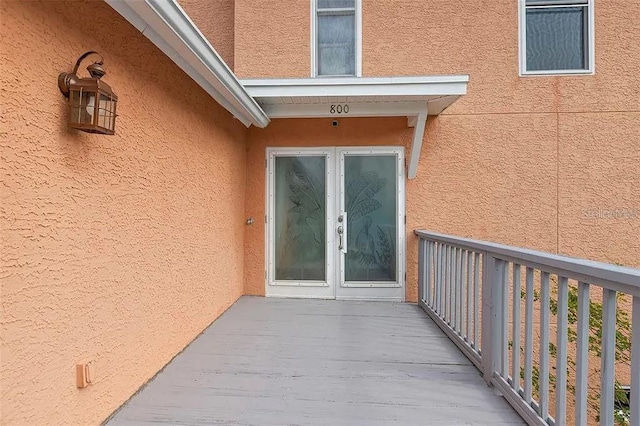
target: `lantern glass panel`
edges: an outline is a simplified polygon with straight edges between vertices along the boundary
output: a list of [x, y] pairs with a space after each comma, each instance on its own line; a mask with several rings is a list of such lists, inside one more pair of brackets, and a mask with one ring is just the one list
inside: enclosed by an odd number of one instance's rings
[[98, 126], [104, 127], [104, 128], [112, 130], [113, 128], [113, 102], [110, 97], [104, 94], [100, 94], [100, 98], [98, 108]]
[[70, 93], [70, 104], [71, 108], [70, 115], [70, 123], [82, 123], [82, 114], [83, 112], [81, 106], [81, 91], [71, 90]]
[[96, 95], [96, 91], [88, 91], [83, 86], [78, 89], [71, 89], [71, 120], [71, 124], [88, 125], [96, 124], [94, 118], [96, 116], [97, 108], [95, 104]]

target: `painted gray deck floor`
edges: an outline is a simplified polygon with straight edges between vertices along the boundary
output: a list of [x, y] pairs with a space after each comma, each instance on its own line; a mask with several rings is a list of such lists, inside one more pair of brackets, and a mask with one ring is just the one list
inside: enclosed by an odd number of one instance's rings
[[218, 424], [227, 425], [468, 425], [524, 424], [505, 401], [486, 386], [476, 369], [416, 305], [384, 302], [355, 302], [243, 297], [177, 357], [109, 421], [108, 426], [165, 424], [186, 425]]

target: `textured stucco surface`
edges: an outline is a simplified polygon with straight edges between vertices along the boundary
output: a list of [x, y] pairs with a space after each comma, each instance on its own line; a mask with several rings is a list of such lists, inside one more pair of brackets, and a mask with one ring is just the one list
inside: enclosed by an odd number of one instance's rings
[[[517, 2], [363, 0], [363, 76], [469, 74], [468, 93], [438, 117], [429, 117], [416, 180], [407, 180], [408, 279], [407, 300], [416, 300], [416, 240], [410, 231], [421, 228], [632, 266], [640, 267], [640, 175], [637, 168], [640, 127], [640, 52], [639, 3], [632, 0], [596, 3], [596, 52], [595, 75], [577, 76], [519, 77]], [[240, 70], [245, 77], [309, 77], [309, 1], [270, 3], [274, 17], [256, 22], [254, 15], [263, 3], [256, 0], [236, 5], [236, 29], [244, 28], [242, 37], [236, 37], [236, 63], [247, 64]], [[247, 156], [249, 169], [265, 159], [262, 146], [363, 144], [350, 135], [322, 130], [319, 134], [312, 119], [250, 132], [250, 151], [259, 145], [261, 157]], [[247, 240], [246, 256], [254, 268], [264, 274], [263, 252], [250, 246], [265, 243]], [[264, 277], [247, 269], [244, 288], [250, 294], [263, 294]], [[264, 180], [257, 181], [247, 192], [248, 200], [263, 192]], [[374, 138], [370, 144], [395, 144], [404, 137], [394, 134], [385, 141]], [[280, 46], [280, 37], [300, 37], [295, 46], [288, 40]], [[375, 118], [362, 126], [368, 128]], [[254, 44], [261, 46], [256, 54]]]
[[[417, 243], [412, 231], [418, 228], [625, 265], [639, 266], [640, 244], [640, 178], [637, 173], [637, 165], [640, 160], [635, 137], [640, 131], [639, 114], [546, 114], [443, 115], [428, 120], [417, 179], [406, 181], [407, 221], [407, 301], [417, 300]], [[265, 184], [264, 161], [266, 148], [292, 146], [405, 145], [406, 156], [410, 151], [411, 129], [406, 128], [406, 119], [372, 119], [341, 119], [339, 128], [332, 128], [328, 119], [274, 120], [268, 129], [250, 129], [247, 153], [247, 217], [260, 218], [246, 231], [245, 250], [245, 294], [264, 294], [264, 244]]]
[[[408, 155], [411, 132], [404, 119], [341, 119], [337, 130], [326, 120], [275, 120], [265, 129], [246, 130], [102, 1], [61, 1], [0, 1], [0, 141], [1, 309], [0, 424], [96, 424], [105, 418], [241, 294], [264, 294], [264, 162], [266, 146], [405, 145]], [[470, 74], [469, 93], [439, 117], [428, 120], [417, 180], [407, 181], [407, 300], [416, 300], [416, 242], [411, 230], [421, 228], [640, 267], [640, 186], [638, 138], [640, 131], [640, 25], [640, 4], [632, 0], [598, 2], [596, 10], [596, 72], [595, 76], [519, 78], [516, 3], [452, 1], [363, 0], [363, 75]], [[179, 1], [239, 77], [308, 77], [310, 73], [310, 4], [309, 0]], [[116, 137], [79, 134], [66, 129], [66, 105], [55, 84], [58, 71], [69, 71], [78, 55], [93, 48], [105, 55], [106, 78], [120, 97]], [[84, 390], [75, 389], [74, 365], [91, 361], [95, 384]], [[103, 20], [96, 30], [90, 17], [96, 15]], [[244, 226], [245, 217], [255, 217], [254, 226]]]
[[560, 253], [568, 253], [581, 257], [591, 258], [607, 262], [640, 267], [640, 112], [605, 113], [559, 114], [558, 129], [559, 169], [559, 219], [558, 228]]
[[310, 77], [310, 10], [311, 2], [307, 0], [288, 0], [284, 1], [270, 0], [241, 0], [236, 2], [235, 9], [235, 21], [234, 28], [235, 32], [234, 55], [235, 72], [240, 78], [257, 77]]
[[[470, 74], [473, 84], [464, 100], [455, 104], [449, 112], [466, 113], [515, 113], [570, 111], [640, 111], [640, 55], [637, 41], [640, 37], [640, 26], [636, 24], [640, 11], [640, 3], [634, 0], [622, 0], [614, 2], [599, 2], [596, 6], [596, 74], [592, 76], [537, 77], [521, 78], [518, 74], [518, 49], [517, 2], [471, 2], [463, 0], [362, 0], [362, 56], [363, 76], [425, 75], [438, 74]], [[311, 76], [310, 43], [310, 0], [291, 0], [284, 2], [268, 0], [244, 0], [235, 5], [235, 54], [236, 72], [243, 77], [307, 77]]]
[[226, 63], [233, 70], [234, 68], [234, 31], [235, 9], [235, 0], [179, 0], [180, 5]]
[[[2, 249], [0, 254], [1, 308], [1, 425], [86, 425], [99, 424], [243, 293], [245, 128], [214, 102], [176, 66], [105, 3], [100, 1], [52, 1], [1, 1], [0, 6], [0, 93], [2, 106], [0, 112], [0, 218]], [[66, 102], [56, 86], [57, 73], [71, 70], [77, 57], [86, 50], [98, 50], [105, 57], [106, 80], [119, 96], [116, 136], [101, 136], [66, 129]], [[94, 384], [80, 391], [75, 384], [75, 363], [90, 362]], [[93, 16], [100, 16], [100, 26], [94, 26]]]
[[350, 119], [339, 119], [339, 127], [332, 127], [330, 119], [275, 119], [266, 129], [249, 128], [247, 147], [246, 206], [246, 216], [255, 218], [255, 223], [247, 228], [245, 234], [245, 294], [254, 295], [265, 295], [265, 169], [266, 147], [294, 147], [298, 146], [311, 147], [384, 145], [389, 146], [405, 145], [410, 139], [411, 133], [406, 126], [406, 119], [398, 118], [364, 119], [352, 118]]

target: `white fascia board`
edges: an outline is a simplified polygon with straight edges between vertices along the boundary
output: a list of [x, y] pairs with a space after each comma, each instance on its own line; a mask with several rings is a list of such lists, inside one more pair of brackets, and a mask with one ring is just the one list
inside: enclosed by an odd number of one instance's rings
[[470, 80], [468, 75], [430, 75], [428, 76], [404, 76], [382, 77], [329, 77], [307, 78], [249, 78], [241, 80], [243, 84], [266, 86], [319, 86], [342, 85], [357, 85], [361, 86], [415, 83], [430, 83], [459, 82], [466, 83]]
[[433, 96], [446, 96], [450, 95], [461, 96], [466, 94], [469, 77], [465, 75], [458, 76], [391, 77], [385, 78], [326, 78], [304, 79], [242, 79], [241, 83], [253, 97], [261, 98], [276, 97], [338, 96], [412, 96], [416, 97]]
[[219, 103], [246, 126], [253, 125], [263, 128], [269, 123], [269, 117], [247, 92], [223, 60], [182, 9], [175, 0], [104, 0], [113, 8], [147, 37]]

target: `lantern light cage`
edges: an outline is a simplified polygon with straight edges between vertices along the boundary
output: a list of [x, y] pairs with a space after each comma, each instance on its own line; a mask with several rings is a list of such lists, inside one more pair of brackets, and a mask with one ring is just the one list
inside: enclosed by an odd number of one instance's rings
[[[79, 57], [71, 73], [61, 72], [58, 78], [58, 86], [62, 94], [69, 99], [69, 127], [86, 132], [111, 135], [115, 134], [115, 126], [117, 97], [109, 85], [100, 79], [106, 74], [103, 67], [103, 58], [98, 52], [88, 51]], [[93, 54], [98, 55], [100, 60], [92, 63], [87, 67], [90, 77], [80, 79], [77, 74], [79, 66], [84, 59]]]

